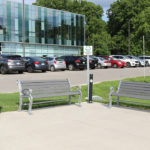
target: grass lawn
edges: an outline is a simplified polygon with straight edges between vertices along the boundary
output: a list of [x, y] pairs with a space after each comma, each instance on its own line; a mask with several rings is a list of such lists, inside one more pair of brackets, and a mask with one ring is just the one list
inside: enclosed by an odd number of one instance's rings
[[[18, 108], [19, 97], [19, 93], [7, 93], [3, 94], [0, 94], [0, 112], [13, 111], [17, 110]], [[99, 96], [103, 98], [105, 100], [100, 102], [107, 103], [108, 103], [108, 96], [110, 91], [110, 87], [112, 86], [114, 87], [118, 87], [119, 81], [108, 81], [97, 84], [94, 84], [93, 89], [93, 96]], [[150, 76], [148, 76], [144, 79], [143, 77], [131, 78], [124, 79], [124, 81], [142, 82], [145, 82], [150, 83]], [[120, 104], [124, 106], [134, 107], [142, 109], [150, 109], [150, 106], [135, 104], [125, 103], [121, 102]], [[65, 102], [57, 102], [57, 103], [39, 104], [33, 105], [33, 108], [37, 108], [41, 107], [64, 104], [68, 104]], [[127, 100], [138, 102], [142, 102], [148, 104], [150, 104], [150, 101], [146, 100], [133, 99], [127, 98], [122, 98], [120, 99]], [[85, 101], [85, 97], [87, 97], [87, 86], [82, 86], [82, 101]], [[24, 105], [23, 109], [27, 109], [29, 107], [25, 106]], [[74, 103], [78, 101], [76, 100], [71, 101]], [[57, 99], [56, 96], [55, 98], [51, 98], [53, 99]], [[66, 99], [68, 98], [66, 97], [62, 97]], [[43, 100], [48, 100], [48, 98], [47, 98]], [[24, 102], [27, 102], [27, 100], [24, 100]], [[38, 99], [37, 101], [39, 101]], [[60, 97], [59, 98], [60, 100]], [[114, 103], [115, 105], [115, 102]]]

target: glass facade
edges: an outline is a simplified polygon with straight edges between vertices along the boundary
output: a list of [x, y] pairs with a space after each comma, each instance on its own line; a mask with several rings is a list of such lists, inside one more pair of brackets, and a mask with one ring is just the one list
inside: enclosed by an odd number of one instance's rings
[[[23, 19], [23, 12], [22, 14], [23, 7], [22, 3], [12, 2], [8, 0], [0, 0], [0, 45], [2, 53], [17, 54], [23, 55], [23, 45], [25, 48], [25, 55], [28, 56], [32, 55], [37, 56], [45, 55], [56, 56], [71, 54], [72, 55], [80, 55], [80, 50], [84, 43], [85, 36], [84, 31], [85, 31], [84, 27], [85, 17], [84, 15], [76, 14], [68, 12], [52, 9], [31, 5], [26, 5], [25, 3], [24, 10], [24, 22]], [[24, 23], [24, 30], [23, 27], [23, 21]]]

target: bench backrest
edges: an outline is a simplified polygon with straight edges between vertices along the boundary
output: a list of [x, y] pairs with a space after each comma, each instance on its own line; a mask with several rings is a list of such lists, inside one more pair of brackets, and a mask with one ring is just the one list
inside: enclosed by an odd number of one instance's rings
[[132, 82], [120, 81], [117, 93], [120, 95], [131, 97], [136, 98], [150, 99], [150, 85], [149, 83], [139, 82]]
[[20, 81], [18, 82], [20, 89], [20, 91], [23, 91], [27, 89], [32, 89], [32, 96], [35, 97], [44, 97], [52, 95], [52, 94], [55, 95], [62, 93], [71, 91], [70, 83], [69, 83], [68, 79], [64, 79], [66, 80], [36, 80]]

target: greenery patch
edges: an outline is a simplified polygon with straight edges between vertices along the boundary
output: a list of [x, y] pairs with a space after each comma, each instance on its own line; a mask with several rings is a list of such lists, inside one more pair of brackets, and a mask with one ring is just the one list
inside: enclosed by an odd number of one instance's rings
[[[3, 93], [5, 94], [0, 94], [0, 112], [12, 111], [16, 111], [18, 109], [19, 99], [19, 93]], [[119, 79], [118, 81], [108, 81], [97, 84], [94, 84], [93, 89], [93, 96], [99, 96], [103, 98], [105, 100], [103, 101], [99, 101], [97, 102], [108, 103], [109, 101], [109, 97], [110, 87], [112, 87], [112, 86], [117, 88], [119, 83]], [[46, 101], [53, 100], [63, 99], [65, 100], [61, 102], [57, 102], [42, 104], [37, 104], [33, 105], [33, 108], [37, 108], [60, 105], [64, 105], [68, 104], [68, 96], [64, 96], [62, 97], [44, 98], [40, 99], [36, 99], [33, 101]], [[125, 98], [120, 98], [120, 100], [126, 100], [134, 102], [145, 103], [146, 105], [135, 104], [133, 104], [121, 102], [120, 105], [125, 106], [134, 107], [142, 109], [150, 109], [150, 106], [148, 106], [147, 105], [148, 103], [150, 105], [150, 101], [146, 100], [134, 99], [123, 97]], [[150, 83], [150, 76], [145, 77], [147, 78], [140, 77], [134, 78], [130, 78], [124, 79], [124, 81], [141, 82], [145, 82]], [[84, 99], [87, 97], [87, 86], [82, 86], [82, 102], [87, 100]], [[72, 100], [72, 103], [78, 103], [78, 100]], [[24, 103], [28, 103], [28, 99], [24, 99]], [[23, 109], [28, 109], [28, 106], [23, 106]], [[77, 98], [77, 96], [73, 96], [72, 99]], [[113, 102], [113, 104], [116, 104], [116, 102]], [[114, 96], [113, 98], [115, 98]], [[75, 91], [75, 88], [74, 89]]]

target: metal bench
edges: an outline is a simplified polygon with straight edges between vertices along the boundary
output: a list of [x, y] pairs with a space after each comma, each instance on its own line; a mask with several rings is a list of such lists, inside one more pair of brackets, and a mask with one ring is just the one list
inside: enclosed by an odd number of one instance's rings
[[24, 98], [28, 98], [29, 100], [29, 104], [28, 110], [29, 114], [31, 114], [32, 108], [32, 104], [38, 103], [45, 103], [59, 101], [64, 101], [64, 99], [56, 100], [45, 101], [41, 101], [33, 102], [33, 99], [44, 98], [54, 97], [63, 96], [69, 96], [69, 104], [71, 104], [71, 100], [73, 95], [78, 95], [78, 101], [80, 106], [81, 102], [81, 96], [82, 98], [81, 88], [82, 87], [78, 86], [78, 89], [74, 91], [72, 91], [72, 87], [71, 87], [69, 82], [68, 79], [64, 79], [66, 80], [31, 80], [23, 81], [19, 80], [17, 81], [20, 95], [19, 104], [19, 111], [23, 110], [22, 109], [23, 101]]
[[116, 100], [118, 105], [119, 105], [119, 101], [131, 103], [141, 104], [145, 104], [143, 103], [136, 102], [130, 101], [120, 100], [119, 97], [124, 97], [133, 98], [146, 100], [150, 100], [150, 85], [149, 83], [139, 82], [132, 82], [120, 81], [119, 86], [116, 93], [115, 91], [114, 93], [114, 87], [112, 87], [110, 88], [109, 101], [109, 106], [111, 109], [112, 105], [112, 96], [116, 96], [117, 98]]

